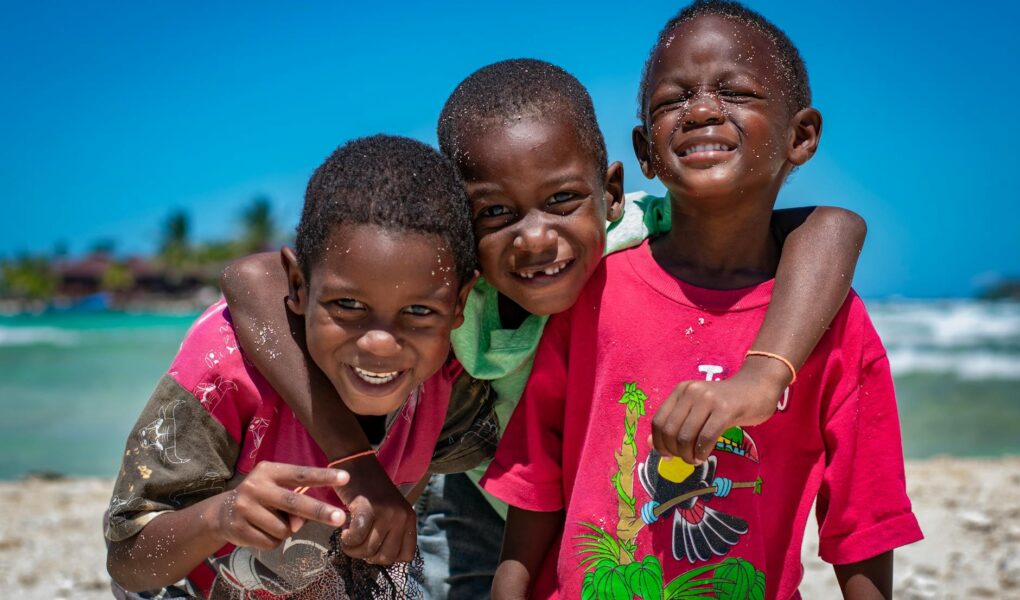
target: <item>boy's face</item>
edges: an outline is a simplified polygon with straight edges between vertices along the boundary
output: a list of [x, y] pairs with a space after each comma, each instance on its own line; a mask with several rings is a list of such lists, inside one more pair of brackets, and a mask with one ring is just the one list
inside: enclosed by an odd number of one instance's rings
[[778, 188], [791, 166], [804, 161], [795, 153], [799, 130], [792, 129], [786, 94], [792, 84], [783, 73], [774, 55], [778, 53], [772, 41], [756, 29], [736, 19], [707, 14], [680, 25], [655, 52], [648, 78], [647, 106], [643, 107], [646, 126], [635, 128], [634, 145], [646, 177], [657, 176], [676, 197], [739, 199], [749, 190]]
[[602, 257], [606, 241], [606, 220], [617, 220], [622, 213], [622, 165], [613, 163], [603, 177], [590, 151], [583, 147], [574, 128], [567, 119], [527, 118], [507, 126], [495, 126], [486, 131], [474, 133], [464, 146], [459, 166], [471, 201], [482, 274], [490, 284], [530, 313], [547, 315], [560, 312], [571, 307]]
[[320, 260], [312, 267], [307, 285], [292, 252], [285, 250], [292, 291], [289, 306], [305, 318], [307, 347], [312, 358], [330, 380], [353, 413], [364, 415], [385, 415], [399, 408], [411, 392], [441, 367], [449, 355], [449, 332], [462, 322], [463, 304], [471, 284], [459, 287], [452, 250], [437, 236], [391, 230], [372, 225], [343, 225], [332, 230]]

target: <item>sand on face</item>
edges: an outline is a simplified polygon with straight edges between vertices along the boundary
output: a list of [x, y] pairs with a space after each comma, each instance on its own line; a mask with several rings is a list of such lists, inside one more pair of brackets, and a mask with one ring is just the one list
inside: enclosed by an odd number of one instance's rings
[[[896, 597], [907, 600], [937, 598], [1020, 598], [1020, 456], [998, 459], [938, 459], [907, 462], [908, 490], [927, 539], [896, 552]], [[101, 521], [113, 484], [109, 479], [69, 479], [53, 481], [28, 479], [0, 484], [0, 560], [0, 587], [7, 598], [61, 598], [90, 599], [110, 598]], [[831, 567], [817, 559], [817, 534], [815, 524], [809, 522], [804, 548], [805, 578], [800, 590], [806, 599], [840, 597]]]

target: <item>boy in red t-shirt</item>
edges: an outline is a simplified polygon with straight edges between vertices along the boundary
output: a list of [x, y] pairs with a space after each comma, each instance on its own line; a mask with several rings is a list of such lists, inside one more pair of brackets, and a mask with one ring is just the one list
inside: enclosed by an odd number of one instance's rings
[[[861, 598], [891, 595], [892, 549], [922, 538], [906, 494], [894, 391], [885, 352], [858, 296], [851, 294], [828, 332], [779, 401], [779, 413], [762, 425], [726, 430], [708, 460], [694, 464], [655, 451], [691, 438], [685, 424], [704, 406], [677, 402], [677, 380], [719, 381], [735, 373], [749, 351], [770, 299], [780, 249], [768, 223], [778, 191], [791, 170], [812, 158], [820, 138], [821, 114], [811, 106], [806, 70], [797, 50], [783, 33], [757, 13], [729, 2], [697, 2], [668, 23], [649, 57], [641, 90], [642, 124], [634, 129], [634, 147], [646, 177], [657, 176], [671, 193], [672, 231], [639, 247], [609, 257], [594, 274], [572, 309], [549, 320], [528, 385], [482, 486], [511, 505], [503, 551], [493, 590], [495, 598], [541, 597], [588, 598], [644, 597], [795, 598], [802, 571], [799, 552], [807, 515], [816, 499], [822, 558], [833, 563], [845, 597]], [[785, 357], [767, 356], [790, 366]]]

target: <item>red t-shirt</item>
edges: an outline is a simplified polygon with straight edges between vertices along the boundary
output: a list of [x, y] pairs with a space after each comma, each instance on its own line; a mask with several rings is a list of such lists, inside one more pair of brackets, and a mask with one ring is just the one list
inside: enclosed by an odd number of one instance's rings
[[730, 429], [718, 441], [711, 460], [696, 468], [677, 458], [662, 461], [647, 442], [656, 409], [681, 380], [722, 380], [736, 372], [760, 327], [770, 298], [773, 282], [733, 291], [707, 290], [682, 283], [663, 271], [651, 256], [648, 244], [607, 257], [571, 310], [550, 319], [538, 349], [531, 378], [483, 482], [485, 489], [512, 505], [534, 511], [566, 510], [565, 527], [555, 556], [550, 556], [535, 588], [536, 597], [597, 597], [653, 597], [653, 590], [700, 592], [717, 597], [795, 598], [803, 570], [800, 560], [803, 532], [812, 503], [817, 500], [821, 558], [834, 564], [857, 562], [922, 538], [906, 494], [900, 434], [894, 391], [886, 353], [859, 298], [852, 292], [770, 420], [760, 426]]

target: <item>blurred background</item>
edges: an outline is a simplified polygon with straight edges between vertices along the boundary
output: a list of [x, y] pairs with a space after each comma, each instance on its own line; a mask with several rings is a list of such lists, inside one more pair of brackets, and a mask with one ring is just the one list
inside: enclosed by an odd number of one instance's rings
[[[29, 475], [114, 477], [127, 433], [194, 316], [217, 297], [216, 280], [225, 260], [287, 242], [299, 217], [305, 180], [326, 155], [349, 139], [378, 132], [407, 135], [435, 144], [435, 122], [446, 97], [469, 72], [502, 58], [533, 57], [554, 62], [576, 75], [592, 94], [611, 157], [624, 163], [628, 190], [664, 191], [639, 173], [630, 145], [641, 68], [660, 28], [683, 2], [362, 3], [5, 3], [0, 28], [0, 115], [0, 199], [0, 480]], [[888, 348], [897, 383], [906, 456], [917, 460], [939, 455], [992, 457], [1020, 453], [1020, 212], [1016, 191], [1020, 42], [1013, 29], [1020, 11], [1014, 3], [987, 4], [975, 12], [951, 2], [867, 2], [847, 3], [747, 2], [787, 31], [807, 61], [816, 105], [825, 117], [820, 153], [784, 187], [780, 206], [835, 204], [861, 213], [871, 228], [855, 281]]]

